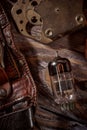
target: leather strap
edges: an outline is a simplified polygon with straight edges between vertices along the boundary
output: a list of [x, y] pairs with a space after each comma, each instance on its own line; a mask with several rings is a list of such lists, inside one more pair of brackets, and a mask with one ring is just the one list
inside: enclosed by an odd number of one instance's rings
[[[0, 26], [1, 26], [1, 30], [4, 37], [6, 46], [10, 49], [11, 53], [13, 53], [14, 57], [16, 57], [16, 62], [14, 62], [14, 58], [12, 58], [13, 59], [13, 65], [14, 65], [14, 67], [18, 75], [20, 76], [23, 76], [21, 78], [24, 78], [25, 79], [26, 76], [29, 81], [28, 81], [29, 83], [27, 87], [28, 87], [28, 89], [27, 90], [28, 90], [28, 92], [29, 92], [27, 95], [27, 97], [29, 93], [30, 93], [30, 95], [33, 99], [32, 99], [32, 104], [34, 105], [35, 104], [36, 105], [36, 86], [33, 80], [32, 76], [30, 71], [28, 65], [23, 54], [19, 50], [17, 50], [16, 46], [15, 46], [14, 39], [13, 39], [13, 36], [11, 31], [11, 27], [5, 12], [4, 12], [4, 10], [0, 4]], [[19, 75], [18, 70], [20, 70], [21, 73], [21, 75]], [[17, 64], [19, 64], [19, 66], [20, 68], [17, 69], [16, 67], [18, 67], [18, 65]], [[31, 91], [31, 93], [29, 91]], [[20, 98], [20, 96], [18, 98]], [[6, 72], [6, 69], [5, 69]], [[17, 63], [15, 64], [15, 63]], [[7, 72], [9, 72], [7, 71]], [[31, 85], [29, 86], [29, 85]], [[9, 56], [8, 57], [9, 57]], [[8, 62], [7, 62], [8, 63]], [[17, 66], [16, 66], [17, 65]], [[9, 69], [10, 70], [10, 69]], [[8, 75], [8, 74], [7, 74]], [[14, 77], [14, 76], [13, 76]], [[14, 81], [14, 80], [13, 80]], [[22, 84], [21, 84], [22, 85]], [[28, 89], [29, 89], [29, 90]], [[13, 100], [13, 99], [12, 100]]]
[[8, 77], [6, 73], [2, 67], [0, 67], [0, 85], [4, 84], [4, 83], [8, 82]]
[[0, 67], [0, 100], [2, 100], [8, 96], [9, 96], [9, 95], [11, 91], [11, 86], [8, 80], [8, 77], [6, 73], [2, 67]]
[[[1, 5], [0, 6], [0, 22], [1, 32], [3, 35], [2, 36], [3, 38], [2, 39], [5, 45], [4, 49], [6, 50], [4, 51], [6, 55], [7, 59], [5, 59], [9, 61], [6, 63], [5, 64], [9, 63], [8, 64], [10, 65], [7, 65], [7, 66], [11, 65], [10, 66], [11, 71], [15, 71], [16, 71], [16, 75], [19, 75], [17, 77], [20, 77], [20, 73], [18, 69], [17, 65], [11, 53], [9, 52], [11, 51], [10, 48], [11, 47], [13, 51], [14, 48], [14, 51], [18, 51], [17, 50], [14, 44], [11, 32], [10, 30], [11, 30], [9, 22], [7, 17]], [[16, 77], [14, 75], [9, 76], [12, 77]], [[11, 68], [15, 68], [13, 70]], [[11, 45], [13, 46], [10, 46]]]
[[33, 84], [35, 92], [34, 90], [35, 93], [36, 89], [36, 86], [33, 80], [29, 69], [26, 61], [25, 58], [22, 53], [18, 50], [17, 49], [14, 43], [13, 36], [11, 31], [11, 27], [9, 23], [8, 19], [0, 3], [0, 25], [4, 36], [6, 41], [6, 44], [10, 47], [14, 54], [15, 51], [15, 56], [17, 57], [16, 60], [21, 63], [23, 68], [22, 67], [23, 71], [23, 75], [25, 76], [27, 74], [31, 80], [32, 84]]

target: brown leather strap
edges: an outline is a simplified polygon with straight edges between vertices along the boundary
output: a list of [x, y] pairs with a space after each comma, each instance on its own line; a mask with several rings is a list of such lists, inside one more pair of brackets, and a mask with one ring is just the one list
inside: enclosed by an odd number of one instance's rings
[[13, 36], [11, 31], [11, 27], [9, 23], [8, 19], [1, 5], [0, 6], [0, 24], [2, 31], [3, 34], [6, 42], [5, 44], [8, 45], [12, 52], [16, 58], [16, 63], [17, 63], [21, 64], [19, 65], [21, 69], [21, 72], [20, 70], [23, 79], [23, 77], [27, 77], [28, 80], [29, 78], [29, 82], [30, 82], [32, 87], [30, 87], [32, 92], [31, 93], [31, 97], [33, 97], [32, 103], [36, 104], [36, 86], [34, 82], [30, 71], [27, 63], [23, 54], [18, 50], [17, 49], [14, 42]]
[[[1, 5], [0, 6], [0, 25], [2, 34], [4, 34], [1, 36], [5, 38], [2, 38], [3, 42], [6, 42], [4, 43], [6, 47], [3, 48], [7, 50], [4, 50], [4, 51], [6, 55], [4, 56], [8, 58], [4, 61], [9, 60], [4, 64], [8, 64], [6, 63], [10, 64], [7, 66], [10, 66], [10, 70], [7, 70], [7, 72], [11, 70], [12, 72], [16, 72], [16, 77], [20, 77], [20, 73], [18, 69], [17, 65], [12, 54], [10, 53], [12, 53], [10, 49], [10, 47], [11, 47], [13, 51], [13, 48], [16, 52], [17, 50], [14, 44], [11, 32], [10, 30], [11, 30], [9, 22], [7, 17]], [[11, 75], [10, 77], [15, 77], [15, 75]], [[10, 46], [11, 44], [12, 46]]]
[[8, 19], [6, 16], [2, 7], [0, 3], [0, 25], [3, 30], [8, 24], [9, 24]]
[[8, 82], [8, 77], [6, 73], [2, 67], [0, 67], [0, 85], [4, 84], [4, 83]]
[[[4, 10], [0, 4], [0, 27], [1, 33], [2, 35], [0, 39], [2, 38], [2, 42], [3, 40], [5, 45], [4, 48], [4, 61], [5, 67], [3, 67], [3, 68], [7, 75], [9, 83], [8, 81], [0, 86], [1, 90], [0, 93], [1, 91], [0, 101], [1, 99], [0, 110], [2, 115], [0, 115], [0, 117], [6, 116], [10, 114], [12, 114], [18, 111], [22, 111], [26, 109], [27, 109], [33, 105], [34, 107], [36, 104], [36, 86], [34, 82], [30, 71], [26, 60], [23, 54], [16, 48], [13, 37], [11, 30], [11, 27], [7, 17], [4, 11]], [[3, 111], [7, 112], [4, 114], [1, 112]], [[3, 75], [4, 77], [6, 76], [4, 75]], [[9, 110], [8, 112], [8, 108]], [[14, 79], [15, 78], [17, 79]]]
[[0, 67], [0, 100], [2, 100], [8, 96], [9, 96], [9, 95], [11, 91], [11, 85], [10, 85], [8, 77], [6, 73], [2, 67]]

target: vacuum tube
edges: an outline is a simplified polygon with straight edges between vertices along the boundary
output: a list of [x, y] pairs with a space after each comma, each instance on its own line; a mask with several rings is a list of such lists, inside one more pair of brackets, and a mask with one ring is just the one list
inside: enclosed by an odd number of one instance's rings
[[61, 105], [61, 109], [65, 110], [66, 109], [72, 109], [74, 106], [73, 102], [75, 99], [75, 93], [74, 84], [74, 80], [71, 67], [70, 61], [66, 58], [62, 58], [58, 56], [55, 59], [48, 64], [48, 68], [51, 81], [52, 88], [54, 99], [57, 104]]

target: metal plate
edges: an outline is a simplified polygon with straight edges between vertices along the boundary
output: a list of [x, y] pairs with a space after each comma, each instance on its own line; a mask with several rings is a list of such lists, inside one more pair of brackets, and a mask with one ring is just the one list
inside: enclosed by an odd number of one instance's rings
[[82, 26], [85, 22], [85, 17], [82, 10], [83, 6], [83, 0], [76, 0], [78, 1], [72, 0], [71, 1], [69, 0], [32, 0], [18, 0], [13, 6], [11, 12], [12, 15], [21, 34], [22, 34], [30, 38], [32, 38], [39, 41], [43, 43], [50, 43], [55, 40], [55, 39], [60, 38], [71, 33], [74, 29], [75, 32], [77, 27], [77, 29], [80, 29], [78, 28], [81, 24]]

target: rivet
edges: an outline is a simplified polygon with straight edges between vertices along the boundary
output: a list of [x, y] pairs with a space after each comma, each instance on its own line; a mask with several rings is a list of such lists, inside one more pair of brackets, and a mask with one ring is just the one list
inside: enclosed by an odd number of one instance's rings
[[49, 28], [45, 30], [45, 34], [47, 37], [51, 37], [53, 34], [53, 30], [50, 28]]

